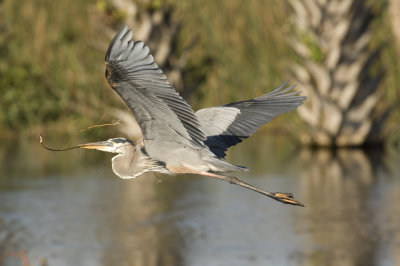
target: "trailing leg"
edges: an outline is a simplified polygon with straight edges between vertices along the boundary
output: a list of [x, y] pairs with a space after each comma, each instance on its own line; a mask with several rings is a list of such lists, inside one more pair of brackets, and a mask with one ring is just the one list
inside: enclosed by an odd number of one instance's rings
[[287, 204], [299, 206], [305, 206], [304, 204], [294, 199], [293, 195], [291, 193], [271, 192], [264, 190], [261, 189], [251, 185], [243, 181], [236, 177], [227, 176], [213, 173], [205, 172], [204, 173], [203, 171], [198, 173], [198, 174], [215, 178], [223, 180], [228, 182], [254, 191], [269, 197], [280, 202]]

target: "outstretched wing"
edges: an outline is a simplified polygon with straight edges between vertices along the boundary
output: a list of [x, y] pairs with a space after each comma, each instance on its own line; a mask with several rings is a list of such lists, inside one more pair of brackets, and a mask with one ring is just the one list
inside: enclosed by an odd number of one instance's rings
[[115, 36], [110, 44], [105, 57], [106, 65], [106, 77], [111, 86], [121, 97], [133, 112], [142, 131], [145, 140], [156, 139], [183, 143], [192, 147], [204, 147], [204, 142], [206, 137], [200, 126], [198, 119], [191, 108], [179, 95], [176, 91], [169, 83], [165, 75], [155, 62], [148, 47], [141, 41], [134, 42], [131, 40], [132, 36], [132, 32], [125, 24]]
[[307, 97], [299, 96], [299, 92], [289, 92], [295, 86], [291, 86], [285, 89], [287, 81], [269, 93], [253, 99], [232, 103], [226, 105], [198, 110], [196, 114], [202, 126], [203, 130], [207, 136], [206, 144], [215, 155], [220, 158], [225, 157], [225, 153], [228, 148], [239, 143], [244, 139], [250, 136], [260, 127], [273, 119], [277, 115], [294, 109], [301, 104]]

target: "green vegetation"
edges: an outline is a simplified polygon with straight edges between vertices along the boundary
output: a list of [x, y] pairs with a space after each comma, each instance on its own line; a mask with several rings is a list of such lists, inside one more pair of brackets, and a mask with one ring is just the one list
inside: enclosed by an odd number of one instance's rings
[[[191, 102], [199, 106], [209, 106], [252, 97], [267, 92], [288, 78], [285, 66], [292, 53], [284, 38], [289, 28], [289, 21], [285, 20], [286, 12], [284, 2], [274, 1], [231, 1], [227, 0], [213, 1], [195, 0], [191, 1], [175, 1], [179, 16], [183, 26], [181, 34], [183, 42], [194, 38], [198, 41], [190, 54], [190, 63], [201, 66], [200, 62], [206, 62], [197, 71], [207, 72], [207, 79], [198, 86], [191, 98]], [[185, 82], [190, 86], [190, 80]]]
[[5, 0], [1, 5], [3, 19], [0, 26], [0, 53], [2, 59], [0, 63], [0, 104], [1, 108], [0, 119], [1, 135], [7, 135], [7, 131], [11, 131], [15, 134], [23, 129], [35, 128], [60, 120], [67, 123], [83, 117], [97, 119], [102, 115], [98, 112], [103, 104], [105, 84], [103, 78], [102, 60], [104, 52], [93, 48], [93, 34], [89, 28], [88, 4], [81, 1], [71, 1], [32, 0], [22, 1]]
[[[48, 127], [59, 132], [68, 131], [71, 135], [80, 128], [93, 124], [107, 113], [107, 108], [121, 103], [105, 83], [103, 59], [109, 36], [98, 30], [100, 14], [107, 11], [107, 1], [51, 0], [27, 0], [23, 1], [5, 0], [0, 3], [2, 20], [0, 22], [0, 52], [2, 59], [0, 63], [0, 137], [8, 136], [17, 132], [36, 132], [38, 128]], [[174, 19], [180, 21], [181, 29], [176, 45], [182, 49], [192, 45], [184, 72], [185, 87], [188, 88], [190, 101], [196, 108], [224, 103], [252, 97], [267, 92], [288, 78], [288, 64], [297, 59], [285, 39], [290, 32], [290, 11], [284, 1], [268, 1], [194, 0], [190, 1], [168, 0], [167, 2], [153, 1], [143, 8], [161, 9], [166, 3], [174, 7]], [[389, 104], [399, 104], [399, 66], [393, 60], [394, 47], [389, 43], [385, 48], [381, 59], [387, 68], [386, 94]], [[106, 17], [118, 28], [118, 23], [125, 14], [120, 13]], [[384, 40], [391, 34], [376, 34]], [[315, 49], [317, 59], [323, 60]], [[379, 23], [387, 25], [383, 18]], [[104, 117], [108, 122], [112, 117]]]

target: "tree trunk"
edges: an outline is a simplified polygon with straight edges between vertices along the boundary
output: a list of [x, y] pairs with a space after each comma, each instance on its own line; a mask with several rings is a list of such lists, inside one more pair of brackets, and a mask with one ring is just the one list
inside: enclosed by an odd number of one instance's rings
[[376, 15], [370, 5], [362, 0], [333, 0], [329, 1], [321, 0], [288, 0], [295, 11], [294, 22], [296, 26], [296, 37], [288, 39], [290, 43], [302, 60], [302, 64], [292, 66], [292, 73], [300, 88], [309, 97], [304, 106], [298, 110], [300, 116], [310, 128], [310, 133], [301, 139], [305, 143], [318, 146], [359, 146], [380, 143], [383, 139], [381, 130], [388, 113], [387, 108], [381, 108], [380, 102], [381, 94], [378, 89], [384, 74], [382, 69], [376, 70], [376, 63], [381, 48], [370, 49], [369, 45], [371, 36], [370, 27], [371, 22]]
[[[100, 7], [101, 12], [95, 12], [98, 17], [95, 18], [94, 24], [103, 35], [105, 31], [110, 40], [113, 37], [118, 29], [115, 25], [121, 26], [121, 21], [133, 30], [133, 39], [142, 41], [149, 46], [155, 61], [166, 74], [171, 85], [175, 87], [178, 92], [184, 93], [183, 78], [183, 69], [187, 62], [187, 52], [190, 48], [189, 46], [178, 53], [177, 41], [180, 25], [176, 20], [172, 19], [173, 15], [173, 7], [167, 3], [164, 3], [154, 6], [152, 1], [146, 0], [139, 1], [127, 0], [107, 0], [103, 2], [106, 6]], [[112, 111], [114, 115], [120, 122], [119, 130], [133, 139], [139, 139], [142, 135], [135, 118], [131, 112], [116, 109]]]
[[[176, 41], [178, 37], [180, 25], [176, 20], [172, 19], [173, 7], [168, 4], [161, 4], [158, 6], [153, 6], [152, 2], [147, 0], [138, 1], [128, 0], [105, 0], [106, 7], [101, 8], [105, 11], [101, 14], [102, 17], [96, 19], [96, 23], [101, 27], [101, 33], [106, 32], [111, 39], [119, 28], [115, 24], [122, 25], [116, 21], [122, 21], [130, 27], [134, 33], [133, 38], [136, 40], [141, 40], [149, 46], [157, 64], [166, 72], [168, 79], [178, 91], [183, 91], [182, 70], [186, 63], [186, 51], [178, 53], [176, 45]], [[104, 18], [108, 16], [108, 19]]]
[[396, 46], [399, 59], [400, 57], [400, 0], [389, 0], [388, 2], [389, 6], [388, 10], [389, 12], [390, 20], [394, 37], [396, 44]]

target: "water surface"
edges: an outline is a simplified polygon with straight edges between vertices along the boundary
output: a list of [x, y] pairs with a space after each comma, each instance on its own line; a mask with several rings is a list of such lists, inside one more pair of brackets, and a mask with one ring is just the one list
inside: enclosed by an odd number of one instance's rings
[[0, 153], [0, 265], [49, 265], [273, 265], [400, 265], [400, 158], [398, 150], [386, 155], [378, 151], [343, 150], [338, 152], [298, 150], [293, 144], [260, 135], [234, 149], [228, 160], [249, 167], [252, 171], [237, 175], [252, 184], [271, 191], [290, 192], [306, 204], [306, 208], [284, 205], [251, 191], [221, 181], [198, 176], [169, 176], [149, 174], [133, 180], [121, 180], [112, 173], [110, 163], [111, 155], [93, 151], [75, 151], [56, 153], [42, 150], [35, 141], [18, 144], [3, 144]]

